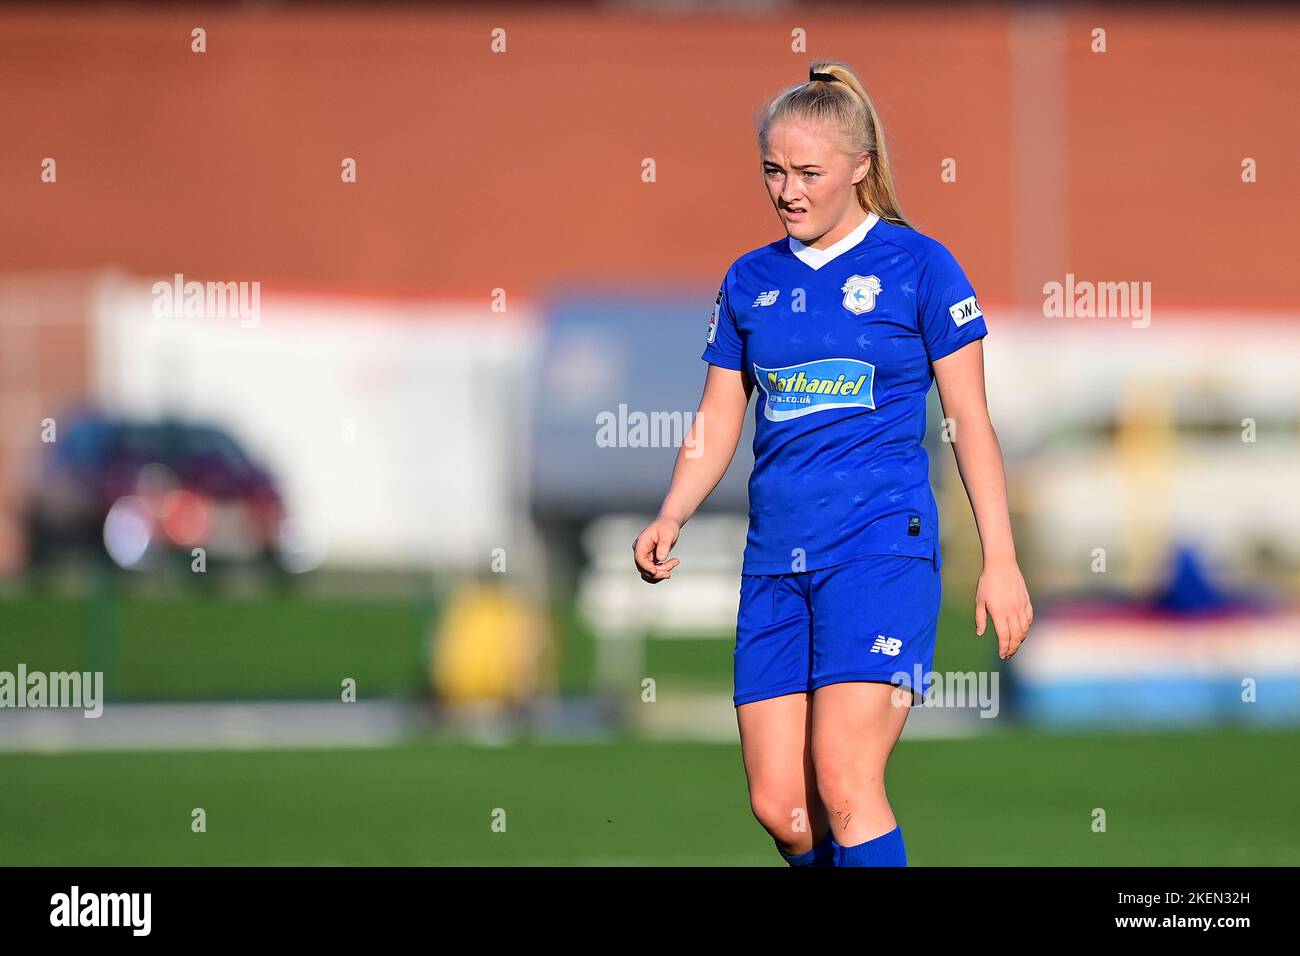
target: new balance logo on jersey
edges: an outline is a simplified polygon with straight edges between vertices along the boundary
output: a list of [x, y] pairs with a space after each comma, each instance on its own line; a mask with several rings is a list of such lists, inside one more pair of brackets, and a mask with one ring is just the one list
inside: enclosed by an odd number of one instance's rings
[[753, 303], [753, 307], [768, 306], [775, 303], [779, 295], [779, 289], [760, 293]]
[[882, 653], [891, 656], [897, 656], [901, 648], [901, 640], [896, 638], [890, 638], [878, 634], [873, 645], [869, 651], [873, 653]]
[[960, 327], [976, 318], [982, 317], [982, 313], [975, 296], [971, 296], [950, 307], [950, 314], [956, 326]]

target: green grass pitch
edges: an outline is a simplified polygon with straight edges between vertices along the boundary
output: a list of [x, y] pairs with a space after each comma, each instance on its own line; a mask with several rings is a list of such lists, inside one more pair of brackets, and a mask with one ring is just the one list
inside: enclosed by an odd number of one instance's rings
[[[748, 810], [739, 751], [732, 745], [619, 741], [596, 743], [517, 743], [495, 748], [428, 741], [384, 749], [262, 751], [3, 754], [0, 764], [0, 865], [783, 865]], [[1012, 733], [975, 739], [902, 741], [892, 760], [888, 785], [913, 865], [1300, 865], [1300, 834], [1294, 824], [1300, 781], [1291, 770], [1300, 734], [1217, 731], [1162, 735]], [[206, 810], [207, 832], [191, 833], [191, 810]], [[1106, 811], [1106, 832], [1091, 829], [1096, 808]], [[504, 810], [505, 832], [492, 832], [493, 814]]]

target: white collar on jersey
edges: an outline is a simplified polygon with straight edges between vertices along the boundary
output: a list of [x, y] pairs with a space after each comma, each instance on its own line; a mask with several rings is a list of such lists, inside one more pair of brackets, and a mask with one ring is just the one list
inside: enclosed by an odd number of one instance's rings
[[788, 237], [789, 248], [793, 254], [813, 269], [818, 269], [838, 256], [858, 244], [880, 218], [872, 211], [863, 222], [850, 233], [829, 247], [822, 249], [806, 245], [792, 236]]

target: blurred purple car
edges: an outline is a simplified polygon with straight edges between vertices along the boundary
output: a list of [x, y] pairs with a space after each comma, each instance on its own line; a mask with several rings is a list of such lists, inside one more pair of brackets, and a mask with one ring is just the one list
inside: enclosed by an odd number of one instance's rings
[[97, 551], [125, 568], [147, 568], [164, 554], [203, 549], [206, 558], [234, 561], [275, 558], [284, 512], [283, 502], [268, 471], [253, 462], [226, 431], [213, 425], [175, 420], [135, 421], [83, 414], [61, 425], [29, 494], [25, 518], [31, 559], [37, 564], [56, 550]]

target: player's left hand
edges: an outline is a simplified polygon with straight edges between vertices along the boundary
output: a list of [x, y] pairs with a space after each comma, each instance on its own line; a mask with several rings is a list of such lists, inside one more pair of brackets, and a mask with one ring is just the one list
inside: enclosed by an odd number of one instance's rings
[[976, 635], [981, 636], [985, 633], [987, 619], [991, 618], [998, 638], [998, 656], [1005, 660], [1013, 656], [1026, 638], [1033, 621], [1033, 610], [1022, 575], [1014, 559], [986, 564], [978, 582], [975, 605]]

